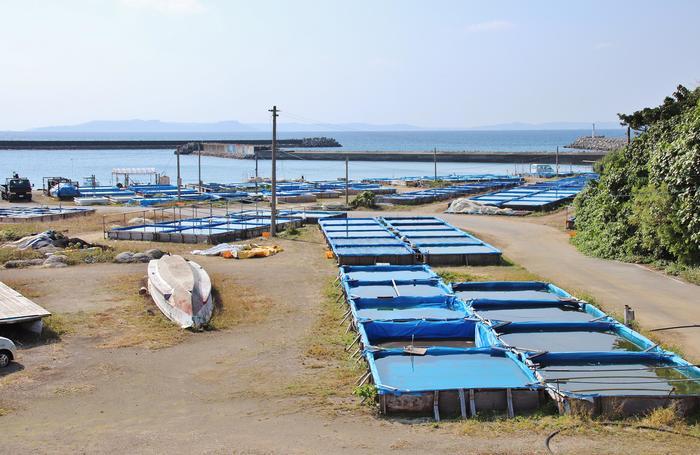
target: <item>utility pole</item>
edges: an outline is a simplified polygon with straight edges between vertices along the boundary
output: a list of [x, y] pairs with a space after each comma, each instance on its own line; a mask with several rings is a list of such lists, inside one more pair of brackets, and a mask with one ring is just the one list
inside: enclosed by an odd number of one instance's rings
[[627, 129], [627, 144], [630, 144], [631, 142], [631, 128], [628, 124]]
[[433, 152], [434, 162], [434, 181], [437, 182], [437, 150], [438, 149], [434, 148], [434, 154]]
[[558, 178], [559, 174], [559, 146], [557, 146], [556, 149], [556, 175]]
[[203, 185], [201, 173], [201, 158], [202, 144], [198, 143], [197, 147], [198, 151], [198, 176], [199, 188], [200, 194], [202, 191], [202, 187]]
[[345, 204], [347, 208], [349, 205], [349, 159], [348, 155], [346, 155], [345, 164]]
[[256, 194], [258, 191], [258, 152], [255, 148], [255, 146], [253, 146], [255, 161], [255, 184]]
[[271, 110], [268, 111], [272, 113], [272, 133], [271, 156], [271, 164], [272, 168], [271, 173], [271, 215], [270, 236], [273, 237], [276, 235], [276, 201], [277, 197], [276, 192], [276, 150], [277, 146], [276, 135], [276, 126], [278, 114], [278, 110], [275, 105]]
[[180, 158], [181, 146], [176, 147], [177, 167], [177, 198], [179, 202], [181, 198], [181, 184], [180, 163]]

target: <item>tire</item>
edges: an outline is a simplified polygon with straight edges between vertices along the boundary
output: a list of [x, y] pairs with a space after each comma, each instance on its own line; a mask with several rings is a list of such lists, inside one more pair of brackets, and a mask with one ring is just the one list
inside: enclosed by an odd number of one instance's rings
[[9, 351], [5, 350], [1, 350], [3, 351], [0, 351], [0, 368], [2, 368], [6, 367], [11, 363], [12, 359], [12, 355]]

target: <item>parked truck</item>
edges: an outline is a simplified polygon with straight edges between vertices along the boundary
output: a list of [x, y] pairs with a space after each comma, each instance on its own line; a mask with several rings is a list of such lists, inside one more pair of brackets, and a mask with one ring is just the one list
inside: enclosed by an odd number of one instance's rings
[[29, 179], [20, 177], [16, 174], [11, 178], [7, 178], [5, 183], [0, 185], [0, 194], [3, 200], [12, 201], [32, 201], [32, 188]]

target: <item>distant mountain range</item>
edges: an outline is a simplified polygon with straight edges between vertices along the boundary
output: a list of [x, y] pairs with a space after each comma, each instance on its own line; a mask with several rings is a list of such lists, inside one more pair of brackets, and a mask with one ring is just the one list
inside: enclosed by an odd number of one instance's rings
[[[469, 130], [484, 130], [488, 131], [497, 130], [571, 130], [592, 129], [593, 122], [557, 122], [535, 123], [512, 122], [499, 124], [478, 126], [479, 127], [466, 128]], [[600, 122], [595, 122], [596, 129], [618, 129], [622, 128], [619, 122], [602, 121]]]
[[[188, 132], [197, 133], [265, 132], [271, 130], [271, 124], [263, 123], [243, 123], [236, 121], [226, 121], [206, 123], [188, 122], [165, 122], [158, 120], [117, 120], [113, 121], [92, 121], [75, 125], [53, 126], [34, 128], [27, 131], [36, 132], [61, 132], [132, 133]], [[487, 131], [502, 130], [558, 130], [591, 129], [593, 123], [574, 122], [524, 123], [516, 122], [465, 128], [428, 128], [405, 124], [375, 124], [359, 123], [319, 124], [287, 123], [279, 122], [277, 131], [284, 132], [321, 132], [356, 131], [361, 132], [384, 131], [420, 131], [443, 130], [483, 130]], [[596, 129], [616, 129], [621, 128], [618, 122], [596, 122]]]

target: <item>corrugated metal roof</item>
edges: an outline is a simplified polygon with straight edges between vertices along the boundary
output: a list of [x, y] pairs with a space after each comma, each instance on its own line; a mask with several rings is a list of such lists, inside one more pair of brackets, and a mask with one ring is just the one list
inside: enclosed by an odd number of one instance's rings
[[127, 174], [131, 175], [144, 174], [154, 174], [158, 171], [154, 168], [112, 168], [112, 174]]
[[18, 292], [0, 281], [0, 324], [12, 323], [35, 320], [50, 315], [50, 312], [28, 299]]

